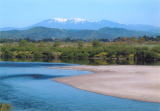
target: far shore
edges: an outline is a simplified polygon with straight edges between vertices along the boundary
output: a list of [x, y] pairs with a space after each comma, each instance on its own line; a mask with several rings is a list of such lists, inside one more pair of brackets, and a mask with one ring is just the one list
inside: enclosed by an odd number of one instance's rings
[[126, 65], [119, 65], [101, 66], [97, 66], [82, 65], [78, 66], [73, 66], [57, 67], [55, 68], [61, 69], [80, 70], [84, 70], [91, 71], [91, 74], [86, 74], [77, 76], [67, 77], [58, 78], [52, 79], [58, 82], [66, 84], [76, 88], [93, 92], [105, 95], [112, 96], [129, 99], [142, 101], [151, 102], [156, 102], [160, 103], [160, 66], [146, 66]]

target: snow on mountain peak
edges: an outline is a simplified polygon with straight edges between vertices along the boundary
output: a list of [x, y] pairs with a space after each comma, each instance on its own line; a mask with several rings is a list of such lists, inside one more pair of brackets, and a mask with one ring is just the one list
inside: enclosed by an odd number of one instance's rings
[[73, 18], [70, 20], [72, 20], [76, 22], [81, 22], [88, 21], [86, 19], [78, 18]]
[[[70, 21], [76, 23], [80, 22], [84, 22], [88, 20], [80, 18], [69, 18], [71, 19], [63, 18], [54, 18], [51, 20], [53, 20], [57, 22], [61, 22], [62, 23]], [[50, 22], [51, 22], [51, 21], [50, 20]], [[52, 22], [53, 22], [54, 21], [52, 21]]]
[[69, 20], [66, 18], [54, 18], [52, 19], [58, 22], [67, 22]]

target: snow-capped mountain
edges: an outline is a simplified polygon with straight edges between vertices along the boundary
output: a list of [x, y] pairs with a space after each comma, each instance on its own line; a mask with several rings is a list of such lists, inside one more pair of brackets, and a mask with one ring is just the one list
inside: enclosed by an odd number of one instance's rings
[[83, 30], [87, 29], [92, 30], [96, 30], [104, 27], [117, 28], [123, 28], [131, 30], [143, 31], [156, 32], [160, 32], [160, 27], [158, 27], [147, 25], [130, 25], [122, 24], [115, 22], [110, 21], [108, 20], [92, 21], [80, 18], [69, 18], [71, 19], [65, 18], [52, 18], [54, 19], [50, 19], [42, 21], [32, 26], [33, 27], [41, 26], [49, 28], [53, 28], [66, 29], [70, 29]]
[[0, 38], [28, 38], [40, 40], [40, 39], [51, 38], [65, 38], [70, 37], [76, 39], [86, 39], [103, 38], [112, 39], [118, 37], [137, 37], [146, 35], [149, 36], [156, 36], [160, 34], [160, 28], [158, 27], [151, 26], [147, 25], [127, 25], [114, 22], [106, 20], [96, 21], [92, 21], [84, 19], [78, 18], [73, 18], [69, 19], [65, 18], [54, 18], [52, 19], [48, 19], [31, 26], [18, 29], [16, 29], [9, 31], [1, 31]]
[[115, 22], [107, 20], [93, 21], [81, 18], [51, 18], [53, 19], [48, 19], [40, 22], [28, 27], [20, 28], [0, 28], [0, 31], [15, 30], [24, 30], [29, 29], [35, 27], [41, 27], [52, 28], [65, 29], [82, 30], [98, 30], [98, 29], [106, 27], [111, 28], [123, 28], [128, 30], [143, 31], [147, 32], [160, 33], [160, 27], [153, 26], [149, 25], [142, 25], [140, 24], [136, 25], [138, 24], [130, 25], [122, 24]]
[[118, 27], [122, 26], [122, 24], [118, 24], [118, 23], [106, 20], [96, 21], [90, 21], [85, 19], [79, 18], [73, 18], [69, 19], [65, 18], [55, 18], [51, 19], [45, 20], [34, 25], [33, 25], [34, 27], [39, 26], [41, 26], [51, 28], [69, 29], [93, 29], [91, 30], [95, 29], [99, 29], [105, 27]]
[[32, 26], [34, 27], [41, 26], [49, 28], [53, 28], [68, 29], [95, 29], [97, 28], [93, 28], [93, 22], [91, 22], [85, 19], [79, 18], [69, 18], [71, 19], [63, 18], [55, 18], [51, 19], [45, 20], [34, 25]]

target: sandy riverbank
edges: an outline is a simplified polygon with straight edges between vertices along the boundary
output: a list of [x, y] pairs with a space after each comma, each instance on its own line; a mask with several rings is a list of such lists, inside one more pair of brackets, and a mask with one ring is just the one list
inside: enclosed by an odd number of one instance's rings
[[92, 74], [88, 74], [76, 76], [59, 78], [53, 79], [59, 82], [64, 83], [80, 89], [98, 93], [101, 94], [118, 97], [131, 99], [136, 100], [151, 102], [160, 102], [160, 66], [133, 66], [126, 65], [100, 66], [94, 66], [80, 65], [82, 66], [77, 66], [57, 67], [60, 69], [84, 70], [92, 71], [93, 73]]

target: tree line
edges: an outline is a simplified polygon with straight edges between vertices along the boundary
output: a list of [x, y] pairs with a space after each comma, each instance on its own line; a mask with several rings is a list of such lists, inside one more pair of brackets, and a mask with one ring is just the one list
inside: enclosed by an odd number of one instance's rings
[[[6, 43], [1, 43], [0, 46], [0, 57], [3, 58], [27, 58], [25, 59], [34, 58], [57, 59], [80, 59], [78, 60], [85, 59], [104, 59], [108, 60], [112, 59], [117, 60], [124, 60], [145, 61], [155, 61], [160, 60], [160, 42], [156, 40], [156, 41], [151, 40], [145, 37], [141, 38], [117, 38], [116, 40], [110, 41], [95, 40], [89, 41], [83, 41], [79, 40], [75, 41], [62, 41], [58, 40], [54, 41], [34, 41], [22, 40], [14, 42]], [[156, 39], [159, 38], [158, 36]]]

